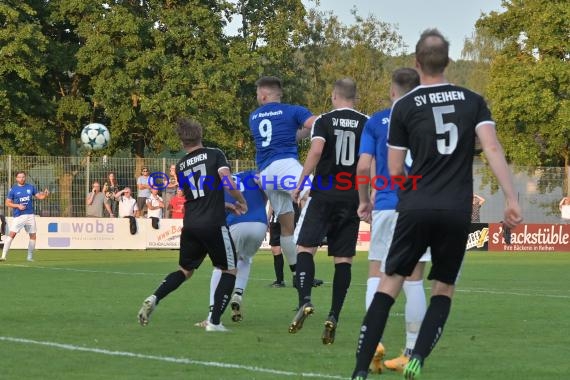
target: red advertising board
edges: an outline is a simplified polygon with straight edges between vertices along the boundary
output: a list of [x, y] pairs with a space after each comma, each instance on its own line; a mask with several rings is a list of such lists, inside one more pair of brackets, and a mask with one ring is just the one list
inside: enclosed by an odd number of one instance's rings
[[488, 245], [489, 251], [520, 251], [543, 252], [570, 252], [570, 224], [522, 224], [511, 230], [511, 244], [507, 245], [504, 240], [502, 224], [496, 223], [489, 223], [489, 243]]

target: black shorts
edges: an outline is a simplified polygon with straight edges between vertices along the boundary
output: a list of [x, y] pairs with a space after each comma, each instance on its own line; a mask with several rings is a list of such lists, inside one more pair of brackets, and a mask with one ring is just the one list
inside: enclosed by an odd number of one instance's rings
[[404, 276], [411, 275], [415, 266], [428, 247], [431, 247], [431, 253], [432, 267], [427, 279], [436, 280], [448, 284], [455, 284], [465, 253], [471, 217], [470, 212], [463, 212], [451, 210], [406, 210], [399, 212], [392, 242], [386, 260], [386, 273], [390, 275], [397, 274]]
[[299, 233], [297, 239], [297, 245], [308, 247], [317, 247], [321, 245], [325, 237], [327, 238], [328, 250], [328, 255], [336, 257], [351, 257], [355, 256], [360, 220], [357, 214], [358, 203], [354, 202], [345, 202], [312, 197], [309, 201], [301, 213], [299, 221]]
[[270, 222], [269, 225], [269, 234], [270, 236], [269, 241], [269, 245], [272, 247], [280, 246], [280, 238], [281, 230], [280, 223], [276, 222]]
[[211, 226], [207, 227], [183, 227], [181, 232], [179, 258], [179, 265], [187, 270], [197, 269], [201, 264], [206, 256], [209, 255], [213, 265], [221, 270], [235, 269], [237, 261], [235, 247], [230, 234], [229, 229], [225, 226]]

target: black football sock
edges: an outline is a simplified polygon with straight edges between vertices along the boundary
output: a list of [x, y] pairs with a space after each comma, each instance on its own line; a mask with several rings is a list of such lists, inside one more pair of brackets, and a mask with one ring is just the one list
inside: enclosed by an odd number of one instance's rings
[[175, 290], [186, 280], [186, 276], [185, 276], [183, 271], [179, 270], [168, 274], [163, 281], [159, 286], [154, 293], [156, 297], [156, 303], [158, 304], [160, 300], [166, 297], [170, 293]]
[[284, 280], [284, 259], [282, 254], [278, 254], [280, 255], [274, 255], [273, 257], [274, 269], [277, 283], [278, 282], [283, 282]]
[[220, 323], [221, 316], [225, 310], [229, 303], [230, 298], [235, 284], [236, 276], [227, 272], [223, 272], [217, 287], [214, 294], [214, 306], [211, 317], [211, 322], [216, 325]]
[[451, 306], [451, 299], [446, 296], [441, 295], [431, 297], [431, 300], [423, 320], [418, 336], [413, 352], [413, 356], [420, 357], [422, 361], [429, 355], [437, 343], [442, 334], [444, 326], [449, 315]]
[[378, 344], [382, 337], [384, 329], [386, 325], [390, 309], [395, 301], [392, 297], [385, 293], [377, 292], [374, 296], [373, 300], [367, 312], [360, 329], [360, 334], [356, 354], [356, 365], [353, 376], [363, 371], [367, 373], [371, 361], [373, 357]]
[[300, 252], [297, 256], [297, 262], [296, 266], [297, 276], [297, 287], [299, 299], [299, 307], [300, 307], [311, 300], [311, 294], [314, 277], [315, 269], [314, 259], [312, 254], [308, 252]]
[[334, 316], [337, 322], [348, 290], [351, 282], [351, 263], [336, 263], [335, 266], [335, 271], [333, 279], [333, 285], [332, 298], [331, 309], [329, 315]]

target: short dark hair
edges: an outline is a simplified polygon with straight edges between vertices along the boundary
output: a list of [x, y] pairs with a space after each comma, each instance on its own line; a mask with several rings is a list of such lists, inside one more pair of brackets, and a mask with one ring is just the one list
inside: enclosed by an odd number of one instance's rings
[[24, 171], [18, 171], [15, 173], [15, 177], [16, 177], [20, 174], [22, 174], [26, 175], [26, 172]]
[[416, 59], [422, 71], [423, 72], [428, 75], [442, 74], [449, 62], [449, 43], [437, 29], [427, 29], [422, 33], [418, 42], [417, 42], [415, 51]]
[[411, 68], [400, 68], [395, 70], [392, 74], [392, 83], [397, 86], [400, 92], [400, 96], [407, 93], [420, 84], [420, 78], [418, 73], [415, 69]]
[[258, 87], [264, 87], [281, 90], [282, 88], [282, 82], [280, 78], [273, 76], [263, 76], [256, 81], [255, 84]]
[[176, 131], [184, 147], [194, 146], [200, 144], [202, 141], [202, 126], [196, 121], [191, 119], [185, 118], [180, 118], [177, 122], [177, 127]]
[[353, 79], [349, 78], [344, 78], [336, 81], [334, 85], [334, 91], [340, 96], [345, 99], [350, 100], [355, 100], [357, 93], [357, 88], [356, 83]]

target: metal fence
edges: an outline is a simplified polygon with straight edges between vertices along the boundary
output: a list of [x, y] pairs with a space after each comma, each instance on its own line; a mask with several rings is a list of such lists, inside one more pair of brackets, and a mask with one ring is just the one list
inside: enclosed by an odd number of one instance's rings
[[[91, 190], [93, 181], [98, 180], [103, 186], [109, 172], [114, 172], [121, 188], [127, 186], [136, 189], [136, 181], [144, 165], [152, 172], [168, 173], [170, 164], [175, 163], [175, 159], [159, 158], [76, 157], [22, 156], [0, 156], [0, 208], [6, 216], [12, 212], [5, 207], [5, 198], [10, 187], [14, 184], [16, 171], [26, 171], [28, 183], [34, 184], [39, 190], [48, 188], [52, 194], [47, 199], [35, 202], [36, 214], [44, 216], [85, 216], [87, 193]], [[557, 205], [563, 196], [565, 186], [564, 168], [553, 167], [524, 167], [514, 166], [513, 170], [515, 183], [523, 209], [526, 223], [556, 223], [560, 221], [560, 212]], [[504, 199], [488, 167], [480, 161], [476, 161], [473, 169], [474, 177], [474, 192], [486, 199], [481, 211], [481, 222], [497, 222], [503, 219], [502, 214]], [[254, 160], [234, 160], [230, 161], [233, 172], [255, 169]]]
[[[46, 188], [50, 190], [50, 195], [47, 199], [34, 202], [36, 214], [43, 216], [53, 216], [76, 217], [85, 216], [87, 194], [91, 191], [93, 182], [98, 181], [102, 187], [107, 180], [108, 173], [113, 172], [121, 189], [128, 186], [136, 192], [136, 182], [141, 173], [142, 167], [148, 167], [151, 173], [160, 172], [168, 174], [170, 165], [176, 163], [176, 160], [164, 158], [137, 158], [91, 157], [59, 157], [37, 156], [0, 156], [0, 209], [4, 215], [11, 215], [11, 210], [5, 206], [5, 198], [10, 188], [15, 182], [15, 172], [20, 171], [25, 171], [27, 175], [27, 182], [36, 186], [40, 191]], [[244, 160], [235, 160], [230, 162], [233, 171], [249, 170], [255, 167], [254, 161]]]

